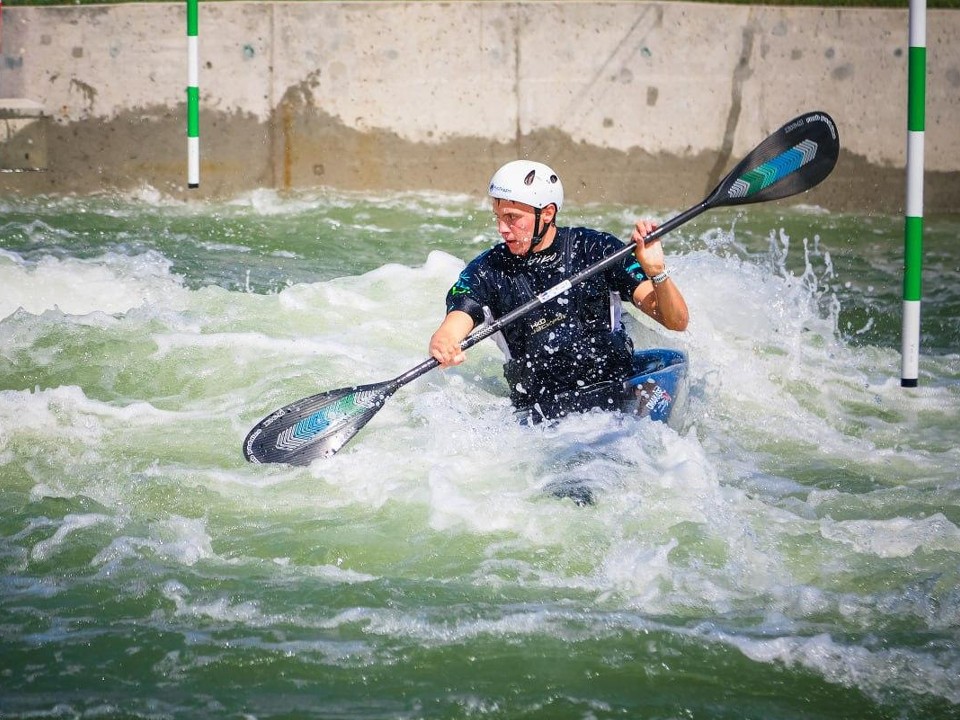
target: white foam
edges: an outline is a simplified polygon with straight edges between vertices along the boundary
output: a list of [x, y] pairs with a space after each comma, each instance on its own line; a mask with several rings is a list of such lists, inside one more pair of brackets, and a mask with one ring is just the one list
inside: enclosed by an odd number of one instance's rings
[[30, 553], [31, 559], [37, 561], [46, 560], [60, 551], [64, 546], [68, 537], [74, 533], [93, 526], [104, 524], [115, 524], [115, 520], [110, 516], [97, 513], [87, 514], [67, 514], [52, 537], [35, 544]]
[[909, 691], [922, 695], [942, 697], [952, 703], [960, 703], [960, 686], [957, 682], [957, 667], [948, 663], [941, 665], [933, 656], [899, 648], [874, 650], [862, 646], [840, 643], [825, 633], [809, 637], [782, 637], [770, 640], [758, 640], [723, 634], [723, 640], [738, 648], [748, 657], [759, 662], [780, 663], [788, 667], [801, 666], [824, 677], [829, 682], [858, 689], [877, 702], [886, 701], [893, 686], [900, 692]]
[[[124, 405], [116, 405], [88, 398], [80, 387], [73, 386], [62, 386], [45, 390], [25, 391], [0, 390], [0, 419], [4, 420], [0, 427], [10, 433], [31, 430], [44, 430], [56, 428], [58, 436], [97, 439], [101, 428], [97, 425], [82, 421], [87, 417], [107, 418], [122, 424], [149, 424], [184, 416], [179, 413], [158, 409], [146, 402], [136, 402]], [[81, 422], [63, 422], [64, 415], [72, 415]], [[0, 429], [0, 439], [5, 436]]]
[[46, 256], [35, 264], [26, 263], [9, 253], [0, 255], [0, 287], [5, 288], [0, 298], [0, 320], [21, 308], [27, 312], [38, 315], [46, 311], [56, 310], [68, 315], [85, 315], [96, 312], [111, 314], [122, 313], [147, 304], [160, 303], [168, 307], [182, 307], [185, 300], [181, 293], [179, 281], [170, 274], [170, 262], [158, 254], [151, 252], [132, 257], [109, 254], [96, 260], [64, 259]]
[[925, 518], [898, 517], [885, 520], [859, 520], [837, 521], [826, 518], [820, 521], [820, 531], [824, 538], [847, 545], [858, 553], [874, 555], [883, 558], [896, 558], [907, 557], [922, 549], [929, 552], [943, 551], [960, 554], [960, 529], [940, 512]]
[[163, 584], [162, 591], [164, 596], [175, 604], [177, 615], [211, 619], [221, 621], [243, 623], [249, 625], [264, 625], [272, 621], [261, 613], [258, 603], [248, 601], [234, 602], [223, 596], [210, 600], [191, 600], [192, 591], [186, 586], [174, 579]]
[[[61, 442], [75, 441], [95, 445], [102, 435], [102, 425], [98, 422], [79, 422], [64, 419], [64, 410], [73, 410], [81, 406], [92, 406], [78, 387], [62, 387], [55, 389], [37, 392], [5, 390], [0, 392], [0, 449], [6, 449], [15, 436], [29, 434], [44, 437], [54, 433]], [[101, 404], [98, 409], [106, 409]]]

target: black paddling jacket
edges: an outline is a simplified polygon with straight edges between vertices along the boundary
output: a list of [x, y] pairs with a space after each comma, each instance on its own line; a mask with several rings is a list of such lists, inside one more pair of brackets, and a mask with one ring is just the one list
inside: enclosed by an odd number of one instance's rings
[[[647, 277], [635, 259], [631, 256], [561, 294], [505, 327], [498, 341], [507, 358], [505, 374], [514, 404], [521, 408], [569, 402], [569, 396], [613, 380], [617, 384], [631, 372], [632, 345], [620, 317], [620, 299], [631, 302], [634, 290]], [[623, 243], [613, 235], [586, 228], [559, 228], [549, 249], [522, 257], [513, 255], [503, 242], [470, 261], [446, 296], [446, 309], [467, 312], [477, 324], [497, 318], [624, 247]], [[565, 414], [565, 407], [542, 410], [548, 418]]]

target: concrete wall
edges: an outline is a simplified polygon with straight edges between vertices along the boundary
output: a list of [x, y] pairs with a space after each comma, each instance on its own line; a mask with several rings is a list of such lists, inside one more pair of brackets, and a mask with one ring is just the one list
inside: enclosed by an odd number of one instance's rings
[[[824, 109], [837, 120], [844, 150], [836, 170], [824, 185], [801, 199], [839, 210], [903, 211], [906, 132], [907, 10], [732, 6], [678, 2], [200, 2], [201, 187], [186, 191], [186, 3], [3, 8], [0, 96], [40, 102], [46, 113], [47, 172], [0, 173], [0, 192], [68, 192], [147, 185], [188, 197], [223, 196], [254, 187], [294, 188], [324, 185], [347, 189], [433, 189], [481, 193], [495, 167], [519, 155], [540, 158], [561, 171], [571, 200], [683, 206], [697, 202], [737, 160], [766, 135], [803, 110]], [[926, 140], [926, 210], [960, 211], [960, 11], [929, 11]]]

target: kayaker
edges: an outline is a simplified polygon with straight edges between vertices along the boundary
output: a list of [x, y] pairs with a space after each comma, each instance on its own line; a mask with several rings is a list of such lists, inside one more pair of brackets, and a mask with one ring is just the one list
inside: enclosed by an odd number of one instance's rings
[[[513, 404], [533, 422], [597, 408], [619, 410], [623, 401], [623, 381], [632, 371], [632, 342], [622, 323], [620, 300], [632, 301], [636, 307], [668, 329], [682, 331], [688, 326], [688, 307], [667, 269], [660, 241], [646, 245], [642, 240], [657, 227], [652, 221], [637, 220], [631, 238], [638, 242], [633, 256], [592, 277], [513, 322], [494, 337], [506, 355], [504, 371]], [[560, 227], [555, 223], [564, 200], [562, 182], [553, 170], [540, 162], [517, 160], [503, 165], [492, 177], [488, 190], [497, 227], [503, 242], [480, 254], [468, 264], [446, 296], [446, 317], [430, 339], [429, 352], [444, 367], [458, 365], [466, 359], [459, 343], [479, 324], [499, 317], [625, 246], [612, 234], [587, 228]]]

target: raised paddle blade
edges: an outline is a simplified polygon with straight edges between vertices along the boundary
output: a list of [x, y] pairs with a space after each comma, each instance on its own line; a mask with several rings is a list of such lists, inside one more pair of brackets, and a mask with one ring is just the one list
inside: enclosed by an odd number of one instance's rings
[[295, 465], [307, 465], [315, 459], [330, 457], [348, 442], [376, 413], [401, 385], [395, 381], [334, 390], [311, 396], [290, 404], [272, 413], [259, 422], [248, 434], [243, 444], [244, 456], [248, 461], [256, 463], [285, 463]]
[[793, 119], [767, 138], [744, 158], [721, 182], [705, 202], [708, 207], [747, 204], [784, 198], [813, 188], [828, 176], [836, 164], [840, 148], [837, 128], [832, 118], [825, 112], [816, 111], [806, 113]]

